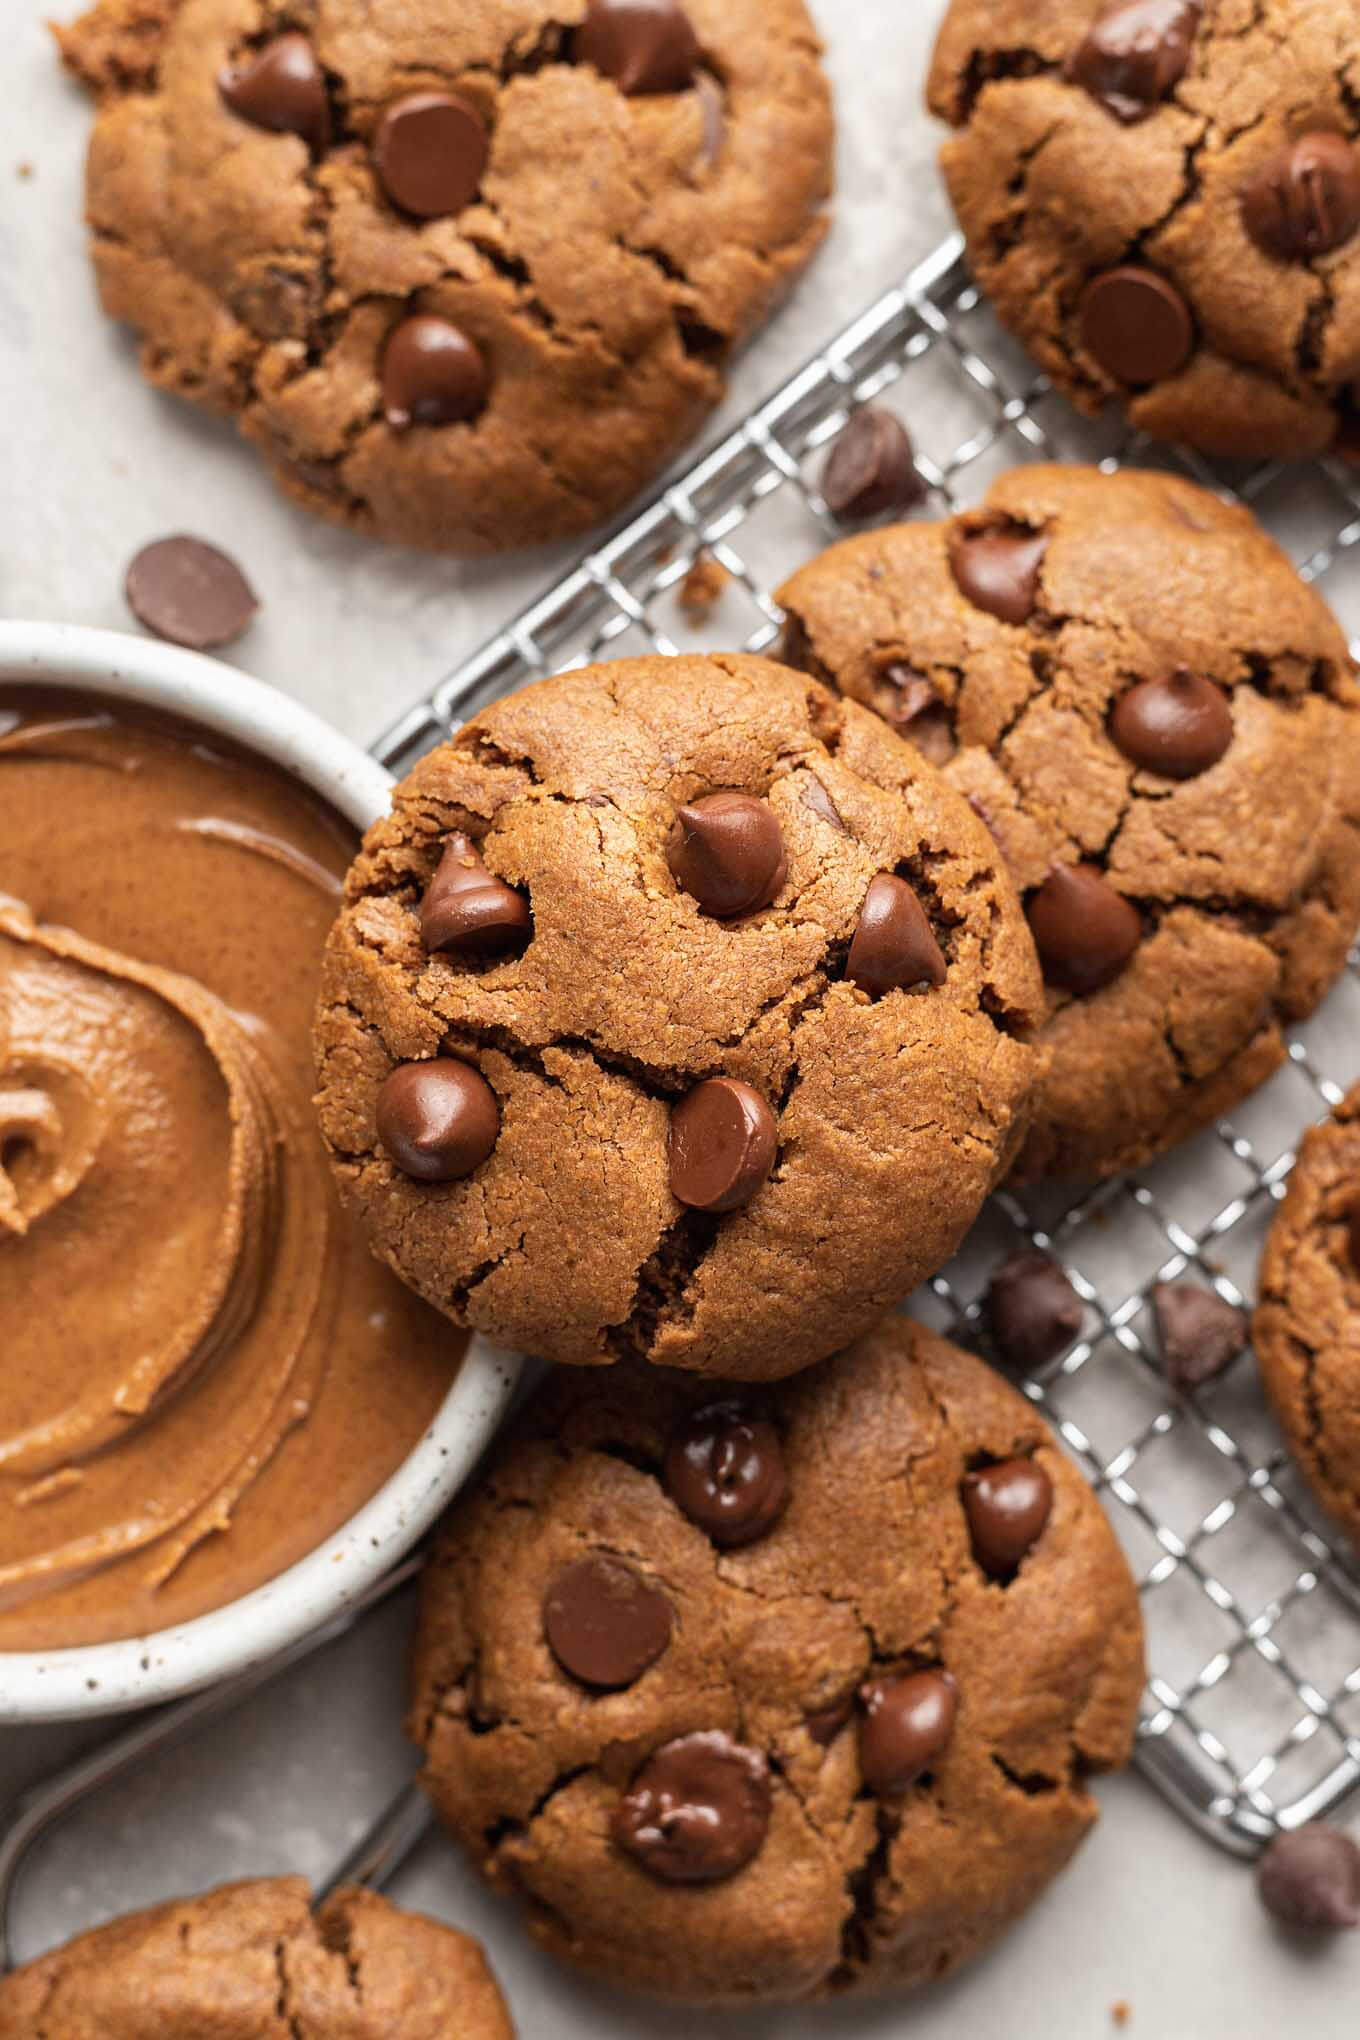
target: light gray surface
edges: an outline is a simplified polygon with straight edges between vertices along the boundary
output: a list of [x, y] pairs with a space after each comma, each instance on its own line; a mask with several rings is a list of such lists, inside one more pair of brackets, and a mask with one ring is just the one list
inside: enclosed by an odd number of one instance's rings
[[[368, 736], [547, 581], [567, 554], [470, 569], [356, 543], [279, 504], [232, 435], [142, 388], [126, 341], [97, 318], [77, 226], [85, 108], [53, 66], [39, 0], [0, 0], [8, 94], [0, 205], [0, 396], [4, 396], [6, 490], [0, 515], [0, 607], [6, 613], [122, 625], [121, 572], [135, 545], [172, 529], [192, 529], [229, 547], [253, 575], [266, 609], [237, 656], [242, 666], [291, 690], [356, 736]], [[1111, 2005], [1127, 2000], [1133, 2034], [1180, 2040], [1299, 2031], [1324, 2039], [1354, 2033], [1360, 1993], [1360, 1937], [1308, 1955], [1286, 1946], [1260, 1917], [1248, 1874], [1191, 1834], [1134, 1778], [1102, 1787], [1107, 1817], [1074, 1869], [998, 1955], [916, 2004], [726, 2019], [654, 2010], [576, 1985], [528, 1949], [507, 1910], [485, 1898], [449, 1851], [430, 1843], [398, 1882], [395, 1895], [483, 1932], [525, 2036], [601, 2040], [629, 2035], [866, 2036], [1001, 2033], [1014, 2040], [1069, 2040], [1112, 2033]], [[254, 1871], [292, 1868], [320, 1876], [382, 1803], [408, 1764], [398, 1730], [405, 1611], [396, 1608], [237, 1715], [65, 1829], [36, 1868], [21, 1914], [21, 1953], [137, 1902]], [[842, 124], [836, 233], [801, 292], [741, 365], [717, 433], [937, 240], [947, 222], [931, 164], [935, 138], [919, 106], [919, 82], [939, 0], [872, 0], [860, 10], [823, 8]], [[73, 1744], [68, 1732], [9, 1732], [0, 1748], [0, 1798]]]

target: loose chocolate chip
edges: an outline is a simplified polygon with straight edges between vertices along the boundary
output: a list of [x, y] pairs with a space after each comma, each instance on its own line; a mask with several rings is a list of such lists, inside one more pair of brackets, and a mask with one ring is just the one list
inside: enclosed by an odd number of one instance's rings
[[1079, 995], [1094, 993], [1121, 975], [1140, 943], [1143, 922], [1136, 908], [1090, 865], [1057, 865], [1027, 903], [1026, 912], [1047, 983]]
[[476, 195], [488, 158], [488, 141], [485, 125], [476, 107], [457, 93], [427, 91], [408, 94], [385, 108], [372, 139], [376, 172], [389, 198], [401, 209], [417, 217], [430, 218], [459, 213]]
[[1217, 1376], [1244, 1347], [1248, 1332], [1243, 1312], [1213, 1292], [1191, 1283], [1163, 1283], [1154, 1286], [1152, 1301], [1163, 1369], [1168, 1379], [1179, 1389], [1191, 1389]]
[[957, 1711], [957, 1688], [947, 1672], [933, 1670], [867, 1682], [858, 1690], [862, 1709], [859, 1724], [860, 1769], [867, 1787], [878, 1796], [894, 1796], [905, 1792], [927, 1771], [949, 1741]]
[[785, 880], [787, 861], [780, 823], [767, 802], [741, 792], [725, 791], [704, 796], [679, 809], [668, 845], [667, 862], [678, 885], [695, 899], [703, 912], [719, 918], [731, 918], [750, 913], [770, 903]]
[[1084, 87], [1121, 121], [1131, 123], [1145, 118], [1185, 74], [1201, 12], [1199, 0], [1115, 0], [1101, 10], [1066, 66], [1066, 76]]
[[912, 887], [896, 875], [880, 873], [871, 880], [862, 904], [846, 962], [846, 977], [863, 989], [875, 994], [922, 984], [942, 985], [948, 973], [945, 960], [920, 901]]
[[427, 951], [454, 950], [479, 957], [501, 955], [523, 948], [533, 928], [529, 906], [521, 894], [488, 871], [472, 838], [457, 831], [448, 840], [433, 880], [426, 892], [420, 910], [422, 940]]
[[178, 645], [201, 650], [230, 644], [245, 631], [259, 605], [253, 589], [233, 560], [217, 548], [194, 537], [179, 535], [156, 541], [139, 551], [128, 566], [125, 582], [126, 601], [136, 619], [156, 635]]
[[218, 76], [218, 92], [229, 109], [251, 124], [270, 131], [291, 132], [301, 137], [315, 154], [326, 148], [330, 137], [330, 113], [325, 76], [310, 43], [304, 35], [292, 31], [264, 45], [252, 59], [236, 67], [224, 69]]
[[1352, 238], [1360, 224], [1360, 166], [1354, 146], [1343, 136], [1326, 130], [1310, 132], [1274, 152], [1248, 181], [1241, 194], [1242, 215], [1248, 234], [1264, 252], [1283, 261], [1304, 260], [1329, 252]]
[[729, 1212], [749, 1202], [769, 1174], [774, 1161], [777, 1142], [774, 1114], [765, 1099], [749, 1085], [737, 1079], [717, 1078], [699, 1083], [671, 1112], [668, 1147], [670, 1188], [678, 1201], [690, 1207], [717, 1213]]
[[917, 470], [911, 441], [899, 418], [886, 408], [868, 405], [853, 414], [832, 445], [821, 475], [821, 495], [832, 515], [846, 521], [859, 521], [888, 511], [909, 509], [923, 500], [927, 490]]
[[389, 335], [383, 354], [381, 378], [385, 417], [393, 428], [401, 431], [414, 424], [438, 425], [470, 420], [485, 403], [489, 380], [485, 360], [474, 342], [453, 323], [434, 315], [416, 314], [401, 321]]
[[564, 1670], [584, 1684], [608, 1691], [631, 1686], [667, 1649], [674, 1617], [667, 1597], [631, 1564], [607, 1554], [598, 1554], [567, 1564], [554, 1577], [543, 1599], [543, 1629], [549, 1647]]
[[1049, 1474], [1034, 1459], [1020, 1458], [980, 1468], [965, 1475], [962, 1486], [963, 1505], [976, 1561], [992, 1578], [1005, 1579], [1011, 1576], [1042, 1534], [1051, 1513], [1054, 1491]]
[[722, 1731], [700, 1731], [676, 1739], [659, 1748], [641, 1769], [615, 1811], [611, 1829], [614, 1842], [660, 1882], [684, 1884], [717, 1882], [734, 1874], [759, 1853], [768, 1831], [772, 1800], [768, 1764], [762, 1754], [736, 1743]]
[[1046, 535], [1014, 526], [976, 531], [954, 530], [949, 539], [949, 561], [953, 578], [961, 593], [972, 605], [1016, 627], [1029, 620], [1037, 601], [1040, 571], [1048, 543]]
[[781, 1442], [773, 1423], [734, 1401], [702, 1407], [687, 1417], [669, 1442], [664, 1463], [664, 1484], [681, 1511], [719, 1546], [730, 1547], [752, 1543], [771, 1530], [787, 1504], [789, 1490]]
[[1071, 1343], [1081, 1329], [1083, 1313], [1082, 1303], [1056, 1259], [1036, 1249], [1015, 1253], [994, 1272], [988, 1292], [987, 1313], [993, 1340], [1002, 1359], [1017, 1371], [1034, 1372], [1052, 1360]]
[[1279, 1920], [1291, 1926], [1316, 1931], [1347, 1929], [1360, 1924], [1360, 1847], [1344, 1833], [1321, 1823], [1313, 1823], [1276, 1835], [1264, 1853], [1258, 1866], [1258, 1888], [1265, 1907]]
[[678, 92], [692, 84], [700, 59], [700, 46], [688, 16], [675, 0], [588, 0], [585, 19], [574, 35], [573, 54], [577, 61], [587, 63], [614, 81], [627, 96]]
[[1115, 745], [1138, 767], [1176, 780], [1187, 780], [1207, 770], [1223, 756], [1233, 739], [1233, 718], [1226, 695], [1216, 684], [1183, 668], [1168, 678], [1144, 680], [1131, 688], [1115, 705], [1109, 725]]
[[1189, 361], [1195, 342], [1194, 322], [1184, 296], [1170, 280], [1152, 269], [1127, 264], [1097, 275], [1087, 286], [1080, 304], [1081, 344], [1113, 379], [1131, 387], [1144, 387], [1176, 375]]
[[493, 1152], [500, 1130], [500, 1112], [495, 1093], [476, 1069], [460, 1059], [444, 1057], [398, 1065], [386, 1079], [377, 1097], [376, 1120], [379, 1139], [398, 1168], [407, 1176], [423, 1182], [447, 1182], [469, 1176]]

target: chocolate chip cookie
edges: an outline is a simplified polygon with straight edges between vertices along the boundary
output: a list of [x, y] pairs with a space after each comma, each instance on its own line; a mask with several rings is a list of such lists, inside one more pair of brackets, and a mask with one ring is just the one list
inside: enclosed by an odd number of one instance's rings
[[1059, 388], [1087, 412], [1119, 399], [1135, 427], [1218, 454], [1302, 456], [1360, 440], [1360, 32], [1351, 0], [1008, 0], [953, 0], [937, 43], [927, 94], [933, 111], [957, 130], [941, 161], [977, 279]]
[[208, 2040], [395, 2040], [514, 2040], [509, 2016], [477, 1943], [455, 1930], [398, 1909], [367, 1890], [342, 1890], [311, 1916], [303, 1880], [284, 1878], [239, 1884], [123, 1918], [80, 1937], [0, 1980], [0, 2040]]
[[459, 553], [518, 546], [585, 529], [616, 510], [680, 447], [722, 395], [728, 355], [765, 317], [821, 241], [830, 176], [831, 116], [817, 40], [801, 0], [506, 0], [420, 0], [377, 8], [361, 0], [102, 0], [59, 37], [67, 64], [98, 96], [86, 189], [95, 267], [105, 312], [137, 330], [148, 379], [236, 420], [291, 497], [361, 533]]
[[1310, 1012], [1338, 973], [1360, 916], [1360, 697], [1343, 635], [1329, 611], [1247, 513], [1165, 473], [1032, 466], [1001, 477], [980, 509], [938, 524], [891, 527], [844, 540], [793, 576], [779, 594], [790, 615], [783, 656], [871, 705], [939, 764], [993, 830], [1023, 895], [1048, 985], [1051, 1062], [1019, 1166], [1022, 1175], [1091, 1176], [1136, 1166], [1228, 1111], [1281, 1062], [1283, 1025]]
[[840, 1357], [760, 1395], [651, 1369], [557, 1375], [448, 1522], [424, 1579], [411, 1719], [435, 1808], [494, 1884], [523, 1899], [532, 1933], [552, 1951], [635, 1987], [703, 2001], [796, 1997], [855, 1988], [903, 1988], [949, 1971], [1006, 1928], [1065, 1864], [1098, 1813], [1086, 1779], [1127, 1759], [1142, 1681], [1141, 1629], [1135, 1588], [1102, 1511], [1029, 1404], [980, 1362], [901, 1317], [888, 1319]]
[[995, 841], [943, 778], [871, 713], [764, 659], [717, 656], [625, 661], [548, 680], [493, 704], [413, 770], [356, 860], [326, 960], [316, 1034], [321, 1122], [342, 1189], [380, 1256], [445, 1314], [504, 1345], [577, 1364], [637, 1357], [713, 1374], [775, 1378], [826, 1356], [948, 1258], [1023, 1135], [1043, 996], [1027, 927]]
[[1360, 1088], [1353, 1088], [1327, 1122], [1305, 1133], [1284, 1200], [1274, 1219], [1260, 1266], [1260, 1299], [1253, 1321], [1253, 1340], [1262, 1378], [1294, 1456], [1322, 1504], [1360, 1548]]

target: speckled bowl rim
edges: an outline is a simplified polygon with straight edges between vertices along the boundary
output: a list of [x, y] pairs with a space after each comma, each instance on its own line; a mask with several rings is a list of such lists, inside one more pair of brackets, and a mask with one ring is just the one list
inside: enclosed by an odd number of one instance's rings
[[[414, 1545], [454, 1496], [497, 1428], [516, 1388], [523, 1360], [473, 1337], [449, 1394], [411, 1455], [354, 1517], [313, 1552], [252, 1593], [181, 1626], [117, 1642], [46, 1652], [0, 1654], [0, 1722], [16, 1724], [87, 1717], [163, 1702], [247, 1670], [337, 1617]], [[362, 830], [388, 808], [392, 778], [385, 768], [307, 709], [270, 687], [203, 655], [129, 634], [72, 625], [0, 621], [0, 682], [83, 688], [175, 714], [261, 754], [309, 786]]]

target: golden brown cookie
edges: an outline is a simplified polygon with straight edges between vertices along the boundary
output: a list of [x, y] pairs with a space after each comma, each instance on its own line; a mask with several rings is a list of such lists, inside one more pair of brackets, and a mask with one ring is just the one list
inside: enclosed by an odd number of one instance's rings
[[930, 107], [958, 131], [942, 152], [942, 166], [979, 283], [1061, 390], [1087, 412], [1117, 397], [1139, 429], [1221, 454], [1306, 454], [1354, 439], [1360, 399], [1360, 26], [1348, 0], [952, 0], [938, 40], [929, 82]]
[[1098, 1813], [1086, 1779], [1128, 1758], [1142, 1678], [1141, 1624], [1133, 1583], [1104, 1514], [1030, 1405], [982, 1363], [903, 1318], [890, 1318], [844, 1354], [761, 1396], [654, 1371], [556, 1377], [449, 1520], [424, 1579], [410, 1728], [426, 1752], [424, 1781], [439, 1813], [493, 1883], [525, 1901], [531, 1931], [550, 1950], [630, 1985], [684, 1998], [733, 2001], [914, 1985], [952, 1969], [1004, 1930], [1063, 1867]]
[[238, 1884], [129, 1916], [81, 1936], [0, 1980], [0, 2040], [392, 2040], [514, 2040], [509, 2015], [477, 1943], [458, 1931], [397, 1908], [366, 1889], [341, 1890], [312, 1916], [302, 1879], [284, 1878]]
[[980, 509], [938, 524], [899, 526], [846, 539], [794, 575], [779, 594], [791, 616], [784, 656], [874, 707], [937, 762], [993, 830], [1025, 899], [1048, 984], [1051, 1063], [1018, 1168], [1024, 1176], [1106, 1174], [1139, 1164], [1228, 1111], [1280, 1063], [1283, 1025], [1312, 1011], [1340, 969], [1360, 914], [1360, 699], [1344, 638], [1329, 610], [1246, 512], [1167, 474], [1032, 466], [1001, 477]]
[[59, 38], [67, 62], [99, 99], [86, 188], [103, 308], [142, 335], [142, 369], [154, 383], [234, 418], [296, 500], [363, 533], [459, 553], [505, 548], [585, 529], [620, 507], [678, 448], [722, 395], [726, 357], [763, 319], [820, 242], [830, 177], [831, 117], [818, 43], [802, 1], [634, 0], [401, 0], [101, 0]]
[[511, 1347], [578, 1364], [635, 1357], [725, 1376], [779, 1377], [825, 1356], [912, 1289], [951, 1253], [1021, 1138], [1036, 1059], [1029, 1040], [1043, 1002], [1031, 940], [994, 840], [937, 772], [868, 712], [763, 659], [720, 656], [626, 661], [553, 678], [495, 703], [413, 770], [354, 864], [326, 960], [317, 1026], [320, 1119], [343, 1192], [382, 1258], [449, 1317]]

